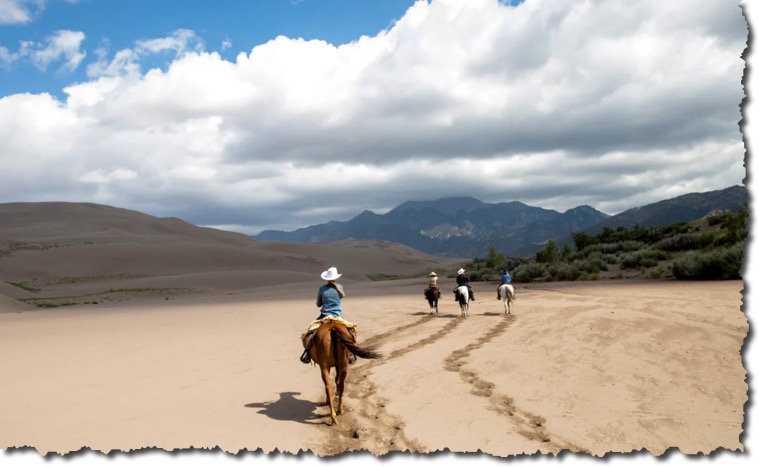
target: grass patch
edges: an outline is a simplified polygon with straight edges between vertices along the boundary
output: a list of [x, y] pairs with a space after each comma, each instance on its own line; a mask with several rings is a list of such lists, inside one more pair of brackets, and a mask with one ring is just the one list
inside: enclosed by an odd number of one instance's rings
[[41, 289], [34, 288], [22, 283], [11, 282], [7, 281], [6, 283], [7, 283], [18, 288], [20, 288], [27, 291], [35, 293], [40, 292]]
[[101, 293], [78, 296], [49, 297], [43, 298], [27, 298], [18, 300], [41, 308], [51, 308], [84, 304], [96, 304], [108, 302], [117, 302], [127, 299], [128, 295], [132, 295], [152, 293], [156, 294], [161, 293], [166, 293], [170, 295], [177, 292], [192, 292], [194, 289], [184, 288], [136, 288], [132, 289], [111, 289]]
[[367, 276], [370, 280], [375, 281], [388, 281], [393, 280], [408, 279], [413, 278], [422, 277], [422, 274], [398, 275], [400, 274], [372, 274]]
[[151, 275], [145, 274], [114, 274], [112, 275], [90, 276], [69, 276], [56, 279], [51, 279], [45, 282], [48, 285], [61, 285], [65, 284], [97, 282], [121, 279], [134, 279], [151, 277]]

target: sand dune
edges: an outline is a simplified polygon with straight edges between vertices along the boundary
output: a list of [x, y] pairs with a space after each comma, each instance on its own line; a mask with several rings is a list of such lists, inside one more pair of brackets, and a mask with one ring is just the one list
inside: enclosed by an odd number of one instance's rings
[[258, 288], [245, 295], [185, 297], [166, 303], [136, 303], [0, 314], [0, 362], [6, 377], [0, 388], [0, 447], [30, 445], [42, 452], [69, 452], [85, 446], [104, 451], [158, 446], [164, 449], [219, 446], [226, 451], [253, 450], [297, 452], [303, 448], [324, 456], [360, 448], [378, 454], [398, 450], [430, 452], [447, 448], [460, 453], [480, 450], [498, 456], [566, 450], [599, 454], [646, 449], [657, 455], [673, 445], [686, 453], [710, 452], [720, 447], [742, 451], [740, 440], [747, 389], [740, 351], [749, 326], [740, 309], [742, 282], [683, 283], [667, 281], [560, 284], [520, 287], [513, 315], [505, 316], [490, 284], [478, 284], [479, 297], [467, 319], [461, 318], [449, 292], [444, 297], [439, 316], [430, 316], [421, 294], [422, 279], [350, 283], [345, 301], [346, 318], [359, 322], [359, 340], [380, 345], [385, 355], [380, 361], [360, 361], [350, 368], [345, 412], [331, 428], [317, 368], [299, 363], [299, 334], [316, 313], [313, 294], [318, 283]]
[[[63, 304], [129, 300], [151, 296], [164, 299], [187, 293], [239, 293], [255, 288], [309, 280], [330, 266], [338, 266], [346, 282], [401, 276], [423, 276], [431, 269], [453, 269], [462, 262], [434, 257], [401, 245], [380, 241], [351, 241], [321, 244], [296, 244], [281, 242], [260, 242], [242, 234], [198, 227], [178, 219], [160, 219], [134, 211], [87, 203], [0, 203], [0, 283], [14, 283], [20, 286], [0, 290], [5, 296], [53, 306]], [[56, 297], [61, 300], [44, 301]]]

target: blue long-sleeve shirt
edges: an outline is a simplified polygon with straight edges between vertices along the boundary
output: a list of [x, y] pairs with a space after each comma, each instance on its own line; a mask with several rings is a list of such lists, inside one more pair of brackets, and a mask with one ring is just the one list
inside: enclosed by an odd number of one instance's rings
[[[341, 317], [342, 313], [340, 293], [333, 287], [328, 285], [324, 285], [320, 287], [317, 295], [316, 306], [321, 307], [321, 314], [330, 316]], [[341, 285], [337, 284], [341, 292], [344, 290]]]

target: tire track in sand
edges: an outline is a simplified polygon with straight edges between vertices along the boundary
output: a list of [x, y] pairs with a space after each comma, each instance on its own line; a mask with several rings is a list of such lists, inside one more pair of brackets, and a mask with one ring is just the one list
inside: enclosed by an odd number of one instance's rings
[[[360, 450], [367, 450], [376, 455], [383, 455], [391, 451], [424, 452], [428, 450], [420, 443], [407, 437], [404, 432], [404, 424], [401, 418], [390, 414], [385, 408], [386, 400], [377, 395], [377, 387], [368, 377], [373, 368], [422, 347], [433, 343], [451, 332], [462, 323], [463, 319], [455, 318], [440, 329], [426, 337], [407, 346], [395, 350], [379, 360], [362, 361], [357, 365], [351, 366], [346, 383], [344, 398], [345, 411], [343, 415], [338, 416], [338, 425], [329, 427], [331, 434], [320, 450], [321, 455], [334, 455], [344, 452]], [[400, 326], [367, 339], [362, 345], [378, 344], [390, 337], [422, 325], [434, 319], [435, 315], [427, 315], [408, 325]]]
[[472, 351], [481, 347], [506, 331], [516, 319], [515, 315], [505, 315], [502, 321], [490, 329], [476, 340], [463, 348], [452, 352], [444, 361], [444, 368], [449, 371], [458, 373], [464, 381], [472, 386], [471, 392], [478, 396], [488, 399], [491, 407], [495, 412], [508, 418], [516, 427], [517, 432], [522, 436], [533, 441], [538, 441], [547, 447], [547, 451], [556, 455], [563, 449], [568, 449], [574, 452], [583, 453], [590, 452], [549, 432], [546, 426], [546, 421], [543, 417], [518, 408], [511, 397], [496, 393], [494, 383], [486, 381], [475, 372], [465, 368], [466, 360], [470, 355]]

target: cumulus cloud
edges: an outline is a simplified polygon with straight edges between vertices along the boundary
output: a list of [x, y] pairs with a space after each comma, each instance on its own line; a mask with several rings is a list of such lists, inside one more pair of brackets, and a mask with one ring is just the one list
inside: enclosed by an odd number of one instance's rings
[[[334, 219], [345, 220], [369, 208], [379, 213], [407, 200], [466, 195], [492, 202], [516, 200], [561, 211], [585, 203], [609, 213], [690, 192], [717, 189], [741, 183], [745, 150], [739, 126], [747, 26], [738, 4], [716, 1], [533, 0], [513, 6], [493, 0], [420, 0], [387, 30], [338, 46], [322, 41], [278, 37], [228, 61], [212, 51], [191, 31], [181, 30], [166, 38], [138, 42], [109, 56], [105, 45], [88, 71], [89, 81], [68, 86], [65, 103], [45, 95], [13, 95], [0, 100], [0, 160], [8, 169], [0, 172], [0, 200], [64, 199], [97, 201], [211, 225], [235, 225], [250, 233], [265, 228], [291, 229]], [[167, 66], [144, 69], [145, 58], [169, 53]], [[58, 167], [61, 174], [40, 189], [36, 181]]]

